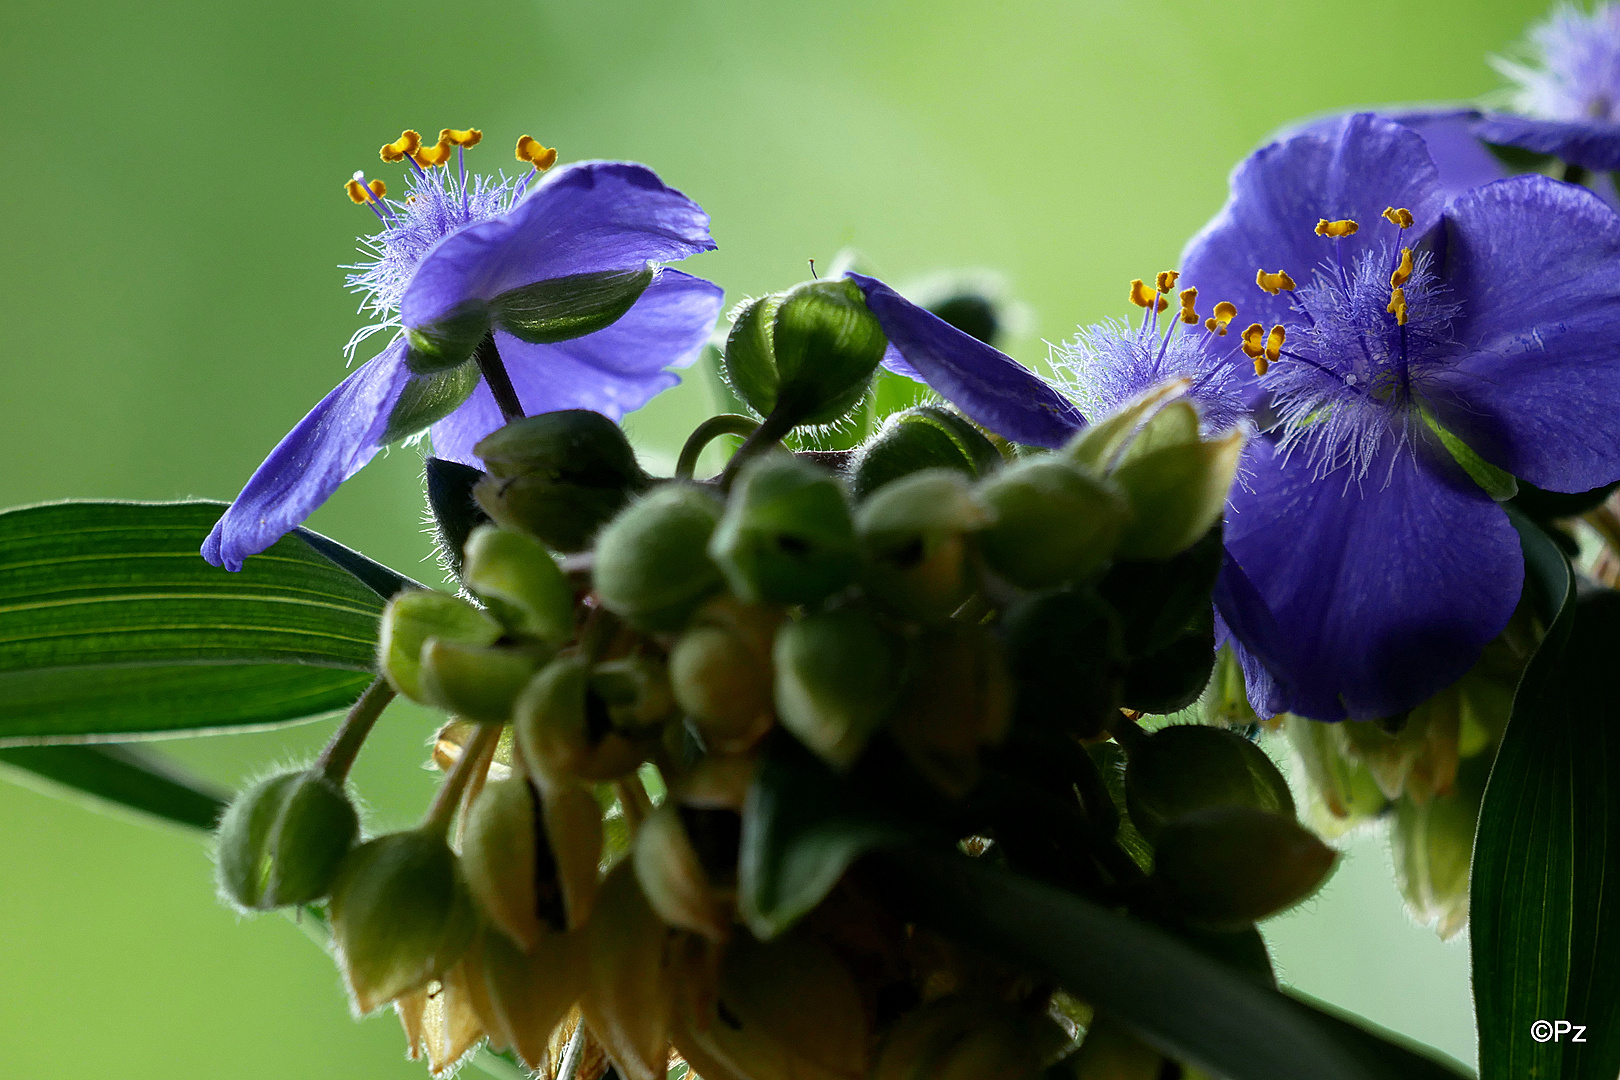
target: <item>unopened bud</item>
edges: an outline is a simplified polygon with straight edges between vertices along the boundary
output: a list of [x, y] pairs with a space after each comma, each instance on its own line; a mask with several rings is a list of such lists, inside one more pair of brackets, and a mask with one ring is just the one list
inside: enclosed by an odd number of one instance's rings
[[860, 502], [894, 480], [927, 469], [946, 468], [976, 479], [1001, 466], [1003, 458], [990, 441], [968, 421], [946, 408], [925, 404], [889, 416], [880, 429], [861, 446], [851, 467], [853, 495]]
[[540, 817], [539, 794], [524, 777], [488, 782], [470, 807], [462, 838], [462, 867], [469, 891], [495, 926], [525, 950], [530, 950], [545, 931], [560, 933], [566, 929], [566, 917], [549, 845], [537, 822]]
[[951, 797], [966, 795], [979, 781], [979, 747], [1001, 742], [1011, 721], [1013, 688], [1000, 647], [987, 631], [975, 625], [959, 624], [924, 636], [918, 643], [916, 664], [889, 726], [896, 741], [918, 771]]
[[1019, 723], [1035, 729], [1057, 730], [1086, 740], [1100, 734], [1118, 709], [1116, 687], [1124, 662], [1120, 621], [1116, 612], [1090, 589], [1072, 589], [1021, 598], [1008, 609], [1003, 627], [1006, 654], [1016, 686], [1015, 708]]
[[990, 520], [979, 536], [986, 562], [1007, 580], [1023, 588], [1041, 588], [1085, 579], [1112, 557], [1131, 510], [1110, 482], [1093, 476], [1054, 455], [1023, 460], [982, 481], [974, 494]]
[[724, 368], [728, 382], [743, 400], [760, 415], [779, 414], [797, 424], [829, 423], [842, 417], [861, 399], [888, 343], [876, 318], [868, 311], [858, 286], [846, 279], [805, 282], [788, 291], [750, 302], [740, 310], [726, 344]]
[[542, 775], [600, 781], [618, 779], [635, 769], [646, 756], [646, 744], [632, 741], [614, 728], [606, 703], [590, 688], [590, 665], [585, 657], [573, 651], [559, 654], [533, 678], [514, 706], [515, 735], [526, 761]]
[[1120, 553], [1135, 559], [1165, 559], [1191, 546], [1220, 520], [1246, 439], [1240, 430], [1216, 440], [1165, 446], [1131, 458], [1114, 471], [1111, 477], [1125, 493], [1134, 516], [1119, 538]]
[[722, 585], [722, 573], [708, 555], [708, 545], [724, 509], [718, 497], [692, 484], [670, 483], [655, 490], [626, 509], [604, 529], [595, 548], [594, 584], [606, 607], [642, 630], [679, 630], [694, 610]]
[[907, 284], [902, 292], [910, 300], [957, 329], [994, 347], [1009, 327], [1021, 328], [1029, 317], [1023, 305], [1009, 298], [1008, 284], [1002, 276], [992, 271], [966, 269], [941, 271], [919, 281]]
[[775, 697], [779, 719], [800, 741], [833, 767], [845, 771], [854, 765], [868, 741], [886, 717], [895, 698], [899, 664], [898, 649], [868, 613], [849, 609], [805, 617], [781, 626], [774, 641]]
[[1160, 1080], [1165, 1062], [1163, 1055], [1137, 1038], [1120, 1025], [1098, 1015], [1087, 1029], [1079, 1050], [1065, 1063], [1071, 1080]]
[[234, 800], [221, 821], [217, 834], [219, 887], [228, 900], [246, 910], [264, 910], [313, 902], [327, 895], [343, 860], [358, 839], [358, 814], [339, 784], [317, 770], [285, 772], [257, 783]]
[[525, 535], [487, 525], [474, 531], [466, 544], [463, 583], [490, 605], [491, 612], [514, 632], [558, 647], [574, 635], [574, 590], [547, 550]]
[[463, 565], [463, 552], [466, 541], [476, 527], [490, 521], [489, 516], [475, 501], [472, 490], [486, 476], [480, 469], [451, 460], [429, 456], [424, 459], [424, 478], [427, 502], [432, 519], [438, 552], [453, 574], [459, 578]]
[[1367, 768], [1387, 798], [1394, 799], [1406, 795], [1418, 802], [1452, 791], [1459, 769], [1461, 745], [1461, 697], [1454, 683], [1394, 722], [1368, 721], [1347, 721], [1341, 725], [1344, 743], [1348, 753]]
[[434, 705], [463, 717], [483, 723], [504, 723], [510, 720], [513, 703], [533, 675], [542, 656], [532, 649], [495, 646], [470, 646], [431, 638], [422, 646], [419, 682], [422, 702]]
[[868, 593], [885, 606], [905, 616], [925, 621], [945, 620], [971, 596], [977, 584], [971, 557], [971, 535], [987, 523], [987, 516], [974, 500], [966, 477], [949, 469], [931, 469], [909, 475], [878, 490], [857, 512], [857, 527], [867, 558], [865, 582]]
[[1187, 391], [1189, 380], [1175, 379], [1159, 384], [1143, 392], [1123, 405], [1113, 413], [1097, 420], [1077, 433], [1061, 451], [1062, 456], [1098, 475], [1105, 475], [1114, 469], [1123, 453], [1147, 421], [1169, 402], [1173, 402]]
[[1116, 470], [1128, 462], [1145, 456], [1153, 451], [1170, 447], [1186, 446], [1199, 442], [1200, 418], [1196, 407], [1183, 397], [1166, 402], [1142, 424], [1128, 442], [1115, 466]]
[[709, 555], [722, 570], [733, 592], [746, 601], [757, 603], [814, 603], [853, 583], [861, 564], [849, 510], [840, 480], [819, 466], [783, 453], [754, 458], [740, 472], [723, 517], [709, 544]]
[[[543, 933], [530, 952], [525, 953], [499, 935], [486, 931], [479, 956], [493, 1024], [492, 1042], [497, 1034], [529, 1069], [546, 1076], [560, 1063], [551, 1049], [552, 1036], [586, 988], [588, 962], [583, 935]], [[582, 1069], [576, 1076], [593, 1075]]]
[[379, 645], [379, 666], [391, 685], [400, 693], [414, 701], [429, 704], [420, 682], [422, 649], [429, 638], [477, 647], [492, 645], [504, 632], [497, 621], [458, 597], [432, 590], [411, 589], [398, 593], [388, 604], [381, 618]]
[[448, 973], [469, 946], [478, 921], [461, 875], [457, 858], [438, 831], [429, 829], [385, 835], [361, 845], [346, 858], [332, 891], [330, 906], [333, 936], [355, 1013], [363, 1016], [396, 997]]
[[1153, 876], [1174, 908], [1197, 923], [1223, 929], [1238, 929], [1285, 910], [1314, 893], [1329, 874], [1337, 858], [1336, 853], [1291, 817], [1246, 806], [1226, 805], [1210, 807], [1174, 818], [1163, 825], [1156, 840]]
[[1127, 758], [1125, 785], [1128, 812], [1135, 827], [1152, 842], [1167, 820], [1199, 810], [1223, 806], [1239, 806], [1293, 817], [1296, 809], [1284, 777], [1261, 748], [1235, 731], [1194, 724], [1173, 724], [1152, 733], [1129, 738], [1125, 743]]
[[474, 489], [477, 502], [498, 524], [532, 535], [555, 550], [570, 552], [586, 549], [597, 532], [636, 494], [650, 485], [621, 429], [604, 415], [586, 410], [562, 410], [524, 418], [495, 431], [477, 444], [473, 451], [485, 462], [490, 474]]
[[1337, 835], [1380, 816], [1389, 804], [1369, 769], [1346, 753], [1343, 726], [1290, 716], [1284, 722], [1284, 729], [1294, 749], [1320, 812], [1309, 817], [1316, 828]]
[[686, 830], [675, 802], [667, 800], [638, 828], [632, 847], [633, 866], [642, 890], [652, 907], [666, 923], [701, 934], [715, 941], [725, 941], [729, 936], [734, 913], [732, 904], [719, 894], [710, 880]]
[[674, 711], [675, 703], [665, 663], [649, 656], [633, 655], [596, 664], [590, 674], [590, 688], [606, 705], [609, 718], [616, 729], [632, 737], [655, 732]]
[[739, 753], [751, 748], [774, 724], [772, 653], [773, 638], [782, 618], [779, 609], [742, 603], [731, 597], [719, 597], [701, 609], [671, 649], [668, 664], [674, 695], [712, 753]]
[[672, 996], [674, 989], [666, 961], [668, 930], [644, 897], [631, 865], [621, 861], [605, 878], [594, 913], [585, 929], [588, 975], [580, 1006], [587, 1028], [602, 1044], [626, 1080], [663, 1080], [667, 1072]]
[[1466, 926], [1469, 912], [1469, 880], [1472, 852], [1484, 785], [1490, 764], [1484, 755], [1466, 762], [1453, 791], [1420, 803], [1408, 796], [1397, 801], [1390, 839], [1397, 884], [1413, 916], [1420, 922], [1432, 925], [1443, 940], [1452, 938]]

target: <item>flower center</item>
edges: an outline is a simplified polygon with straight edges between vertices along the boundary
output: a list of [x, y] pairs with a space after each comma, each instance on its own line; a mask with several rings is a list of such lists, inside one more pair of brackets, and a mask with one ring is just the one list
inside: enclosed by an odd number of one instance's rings
[[1497, 68], [1515, 82], [1514, 103], [1520, 112], [1556, 120], [1614, 122], [1614, 104], [1620, 100], [1620, 5], [1605, 2], [1588, 13], [1570, 5], [1560, 5], [1549, 18], [1530, 32], [1527, 62], [1496, 60]]
[[[363, 171], [357, 171], [345, 186], [350, 200], [371, 210], [381, 224], [380, 232], [360, 238], [363, 261], [346, 267], [348, 288], [362, 295], [361, 310], [377, 320], [357, 331], [345, 349], [349, 355], [372, 333], [398, 326], [398, 308], [402, 297], [423, 257], [447, 236], [477, 222], [502, 214], [522, 198], [532, 180], [555, 163], [558, 153], [526, 135], [517, 141], [516, 158], [531, 168], [518, 178], [467, 173], [464, 153], [482, 141], [480, 129], [442, 129], [435, 144], [425, 145], [417, 131], [405, 130], [398, 139], [382, 146], [378, 154], [384, 163], [405, 162], [407, 191], [402, 200], [387, 199], [388, 186], [380, 179], [367, 182]], [[448, 167], [454, 156], [456, 169]]]

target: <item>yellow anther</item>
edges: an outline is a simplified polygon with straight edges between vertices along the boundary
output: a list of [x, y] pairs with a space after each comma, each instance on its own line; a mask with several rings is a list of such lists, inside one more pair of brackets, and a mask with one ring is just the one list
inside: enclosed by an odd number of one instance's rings
[[1264, 376], [1269, 369], [1270, 361], [1263, 354], [1253, 358], [1253, 364], [1254, 370], [1257, 376]]
[[383, 161], [392, 163], [402, 160], [407, 156], [414, 155], [421, 146], [421, 138], [418, 132], [408, 129], [403, 131], [401, 137], [394, 142], [384, 145], [380, 151], [380, 156]]
[[1211, 318], [1205, 321], [1206, 329], [1220, 336], [1226, 336], [1228, 325], [1237, 314], [1236, 305], [1226, 301], [1217, 302]]
[[450, 140], [441, 136], [440, 140], [434, 146], [422, 148], [412, 155], [417, 164], [425, 169], [446, 165], [451, 155], [452, 144]]
[[1275, 296], [1282, 291], [1294, 291], [1296, 287], [1294, 280], [1283, 270], [1273, 273], [1269, 273], [1261, 269], [1257, 270], [1256, 283], [1263, 290]]
[[1414, 218], [1409, 209], [1389, 207], [1383, 213], [1383, 217], [1403, 230], [1412, 227], [1414, 223]]
[[1265, 335], [1265, 330], [1261, 323], [1253, 323], [1242, 332], [1242, 351], [1253, 360], [1262, 357], [1265, 351], [1265, 345], [1263, 339]]
[[1341, 238], [1355, 234], [1359, 228], [1358, 222], [1348, 219], [1333, 221], [1326, 219], [1320, 219], [1315, 229], [1316, 235], [1333, 238]]
[[1264, 359], [1268, 362], [1275, 362], [1279, 357], [1286, 337], [1285, 328], [1281, 324], [1273, 326], [1267, 339], [1264, 352]]
[[1168, 302], [1153, 289], [1149, 288], [1141, 279], [1132, 279], [1130, 293], [1130, 300], [1135, 306], [1156, 311], [1164, 311], [1168, 306]]
[[1156, 277], [1156, 288], [1159, 293], [1168, 294], [1175, 286], [1179, 278], [1179, 271], [1160, 271]]
[[544, 147], [540, 142], [525, 134], [518, 141], [516, 147], [516, 160], [532, 164], [538, 171], [546, 171], [557, 161], [557, 149]]
[[1398, 325], [1405, 326], [1408, 321], [1408, 310], [1403, 288], [1396, 287], [1392, 289], [1391, 298], [1386, 308], [1387, 312], [1395, 315]]
[[476, 145], [481, 141], [482, 133], [479, 129], [458, 130], [454, 129], [440, 129], [439, 138], [440, 143], [447, 141], [454, 145], [465, 148], [469, 148]]
[[1413, 270], [1412, 252], [1410, 248], [1402, 248], [1400, 263], [1391, 274], [1390, 281], [1391, 286], [1397, 288], [1403, 286], [1411, 277]]
[[1179, 297], [1181, 310], [1180, 315], [1181, 321], [1189, 325], [1196, 325], [1199, 321], [1199, 317], [1195, 309], [1197, 291], [1196, 287], [1181, 290]]
[[350, 179], [346, 185], [346, 190], [351, 200], [357, 204], [364, 204], [370, 201], [369, 195], [365, 186], [358, 179]]

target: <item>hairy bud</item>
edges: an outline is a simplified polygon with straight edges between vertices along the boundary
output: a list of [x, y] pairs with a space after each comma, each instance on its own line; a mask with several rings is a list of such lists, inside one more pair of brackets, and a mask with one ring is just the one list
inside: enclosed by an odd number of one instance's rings
[[968, 482], [959, 473], [944, 469], [928, 469], [905, 477], [875, 492], [857, 513], [857, 526], [867, 557], [865, 581], [869, 595], [898, 613], [923, 621], [939, 621], [947, 618], [971, 596], [978, 582], [971, 555], [971, 535], [987, 523], [987, 516], [974, 500]]
[[1210, 807], [1237, 806], [1280, 814], [1291, 819], [1296, 810], [1285, 779], [1263, 750], [1241, 735], [1226, 729], [1176, 723], [1151, 734], [1128, 738], [1125, 783], [1128, 813], [1137, 829], [1152, 842], [1167, 820]]
[[534, 673], [540, 657], [531, 649], [494, 646], [471, 646], [430, 638], [422, 647], [418, 681], [422, 700], [468, 719], [486, 723], [506, 723], [510, 718], [513, 703]]
[[772, 641], [782, 618], [779, 608], [743, 604], [730, 597], [719, 597], [701, 609], [672, 648], [668, 659], [674, 697], [701, 735], [707, 748], [717, 753], [739, 753], [751, 748], [774, 724]]
[[776, 706], [781, 721], [798, 739], [834, 768], [846, 770], [854, 765], [868, 741], [886, 717], [895, 698], [899, 656], [897, 648], [868, 613], [853, 609], [809, 616], [783, 625], [777, 633], [773, 649]]
[[976, 479], [1000, 467], [1003, 459], [992, 443], [968, 421], [946, 408], [925, 404], [889, 416], [878, 431], [861, 446], [851, 467], [853, 494], [861, 502], [889, 483], [922, 470], [944, 468]]
[[1195, 922], [1221, 929], [1238, 929], [1285, 910], [1314, 893], [1330, 873], [1338, 855], [1290, 817], [1246, 806], [1223, 805], [1205, 808], [1165, 822], [1156, 839], [1153, 880], [1160, 886], [1173, 907]]
[[219, 887], [226, 898], [245, 910], [264, 910], [312, 902], [327, 895], [343, 861], [359, 835], [358, 813], [340, 785], [317, 770], [286, 772], [261, 781], [235, 798], [221, 821], [217, 834]]
[[605, 605], [641, 630], [671, 630], [680, 628], [696, 608], [722, 585], [721, 572], [708, 555], [708, 545], [724, 508], [713, 494], [692, 484], [672, 483], [662, 486], [626, 509], [603, 530], [595, 551], [594, 583]]
[[487, 603], [492, 613], [511, 631], [558, 647], [574, 636], [574, 590], [547, 550], [525, 535], [487, 525], [475, 529], [466, 543], [463, 583]]
[[432, 590], [410, 589], [399, 593], [389, 602], [382, 615], [378, 650], [380, 668], [389, 682], [399, 693], [419, 703], [432, 704], [421, 685], [421, 663], [424, 644], [431, 638], [475, 647], [492, 645], [502, 634], [502, 628], [497, 621], [458, 597]]
[[1023, 460], [980, 483], [975, 495], [990, 521], [979, 537], [986, 560], [1000, 575], [1019, 587], [1035, 589], [1081, 580], [1096, 572], [1112, 556], [1131, 509], [1112, 485], [1052, 455]]
[[861, 564], [848, 505], [840, 481], [823, 468], [786, 454], [770, 454], [750, 460], [739, 474], [722, 519], [709, 544], [709, 554], [724, 573], [733, 593], [753, 603], [814, 603], [853, 583]]
[[594, 781], [616, 780], [635, 769], [646, 756], [646, 744], [629, 739], [614, 728], [607, 703], [591, 688], [589, 660], [574, 651], [564, 651], [537, 674], [517, 700], [514, 710], [515, 734], [526, 761], [544, 777], [573, 777]]

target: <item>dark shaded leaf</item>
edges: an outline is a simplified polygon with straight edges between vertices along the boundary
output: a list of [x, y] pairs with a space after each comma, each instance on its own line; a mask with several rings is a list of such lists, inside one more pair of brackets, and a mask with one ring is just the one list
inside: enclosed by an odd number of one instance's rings
[[188, 775], [153, 751], [125, 745], [93, 746], [31, 746], [0, 749], [0, 764], [47, 780], [68, 790], [51, 789], [52, 794], [82, 795], [193, 829], [211, 831], [226, 805], [227, 795], [201, 780]]
[[224, 506], [207, 502], [156, 504], [76, 501], [0, 512], [0, 745], [50, 742], [119, 741], [153, 734], [270, 725], [346, 708], [371, 681], [382, 596], [404, 578], [322, 537], [323, 555], [298, 536], [286, 537], [235, 574], [207, 565], [197, 550]]
[[[1512, 716], [1487, 785], [1475, 842], [1470, 893], [1473, 978], [1483, 1080], [1613, 1080], [1620, 1068], [1620, 904], [1614, 887], [1620, 876], [1620, 733], [1614, 728], [1612, 670], [1620, 642], [1620, 594], [1601, 589], [1577, 600], [1569, 565], [1551, 539], [1536, 526], [1515, 515], [1525, 553], [1528, 577], [1553, 619], [1545, 639], [1523, 675], [1514, 700]], [[1548, 1031], [1553, 1037], [1539, 1042], [1531, 1026], [1542, 1021], [1584, 1026], [1584, 1042], [1573, 1042], [1576, 1031]]]

